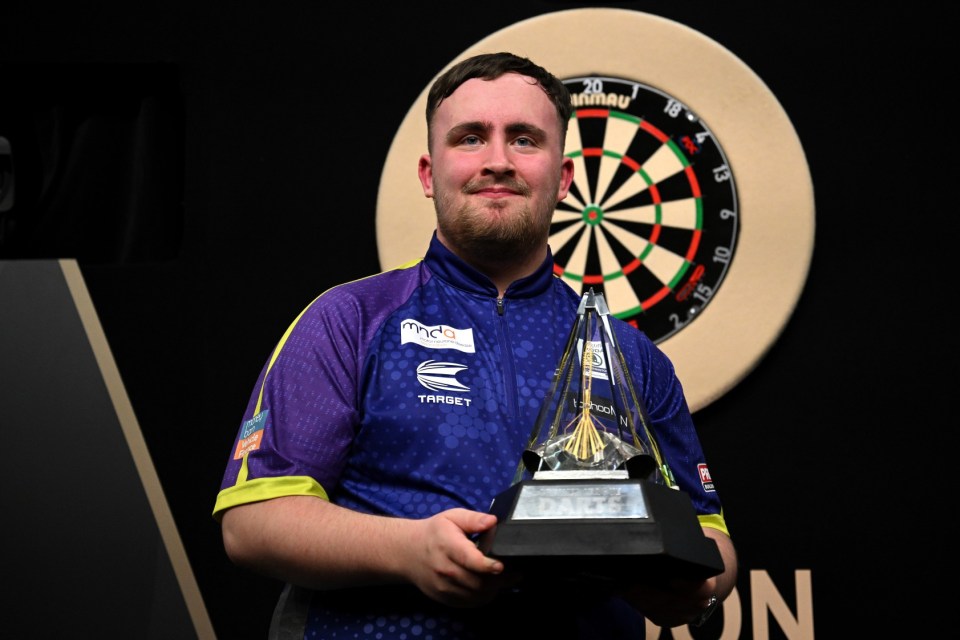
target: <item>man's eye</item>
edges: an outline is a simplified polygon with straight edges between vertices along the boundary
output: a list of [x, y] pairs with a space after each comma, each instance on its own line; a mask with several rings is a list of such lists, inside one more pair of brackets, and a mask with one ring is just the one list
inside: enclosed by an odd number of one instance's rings
[[524, 137], [520, 137], [515, 140], [515, 144], [522, 147], [533, 146], [533, 141], [529, 138]]
[[462, 143], [469, 146], [481, 144], [481, 139], [477, 136], [471, 135], [463, 138]]

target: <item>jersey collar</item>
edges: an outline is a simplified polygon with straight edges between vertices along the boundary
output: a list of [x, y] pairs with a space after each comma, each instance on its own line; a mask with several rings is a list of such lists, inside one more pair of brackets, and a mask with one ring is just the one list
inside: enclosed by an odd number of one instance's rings
[[[434, 232], [424, 261], [432, 273], [453, 285], [468, 292], [497, 298], [498, 290], [489, 278], [462, 260], [441, 243]], [[505, 298], [528, 298], [541, 294], [549, 288], [553, 278], [553, 262], [552, 253], [548, 246], [546, 257], [537, 270], [529, 275], [514, 282], [506, 289]]]

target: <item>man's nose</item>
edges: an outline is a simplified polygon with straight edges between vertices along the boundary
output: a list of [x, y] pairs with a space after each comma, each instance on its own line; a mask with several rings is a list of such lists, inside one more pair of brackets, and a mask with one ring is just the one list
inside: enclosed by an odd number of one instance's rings
[[514, 169], [513, 162], [511, 156], [509, 145], [505, 143], [491, 143], [488, 148], [485, 160], [485, 170], [495, 174], [500, 174], [511, 173]]

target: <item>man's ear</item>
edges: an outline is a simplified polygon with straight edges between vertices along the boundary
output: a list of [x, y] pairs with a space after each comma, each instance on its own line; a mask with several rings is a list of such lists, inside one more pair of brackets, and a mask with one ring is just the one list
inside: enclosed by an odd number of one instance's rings
[[567, 195], [573, 179], [574, 171], [574, 163], [572, 159], [564, 156], [561, 166], [561, 177], [558, 189], [557, 202], [562, 201]]
[[420, 157], [418, 164], [418, 176], [420, 180], [425, 197], [429, 198], [433, 198], [432, 175], [432, 161], [429, 154], [425, 154]]

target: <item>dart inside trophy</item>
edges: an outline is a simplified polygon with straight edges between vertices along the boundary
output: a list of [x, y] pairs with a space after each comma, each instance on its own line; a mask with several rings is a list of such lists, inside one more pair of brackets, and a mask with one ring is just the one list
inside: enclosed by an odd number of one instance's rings
[[613, 330], [605, 299], [591, 290], [583, 295], [569, 339], [511, 486], [495, 498], [490, 509], [498, 518], [498, 526], [479, 537], [479, 549], [524, 572], [526, 577], [609, 579], [625, 575], [641, 575], [653, 579], [675, 577], [705, 578], [722, 572], [724, 564], [714, 541], [704, 535], [688, 495], [677, 489], [667, 463], [662, 459], [642, 401], [635, 388]]

